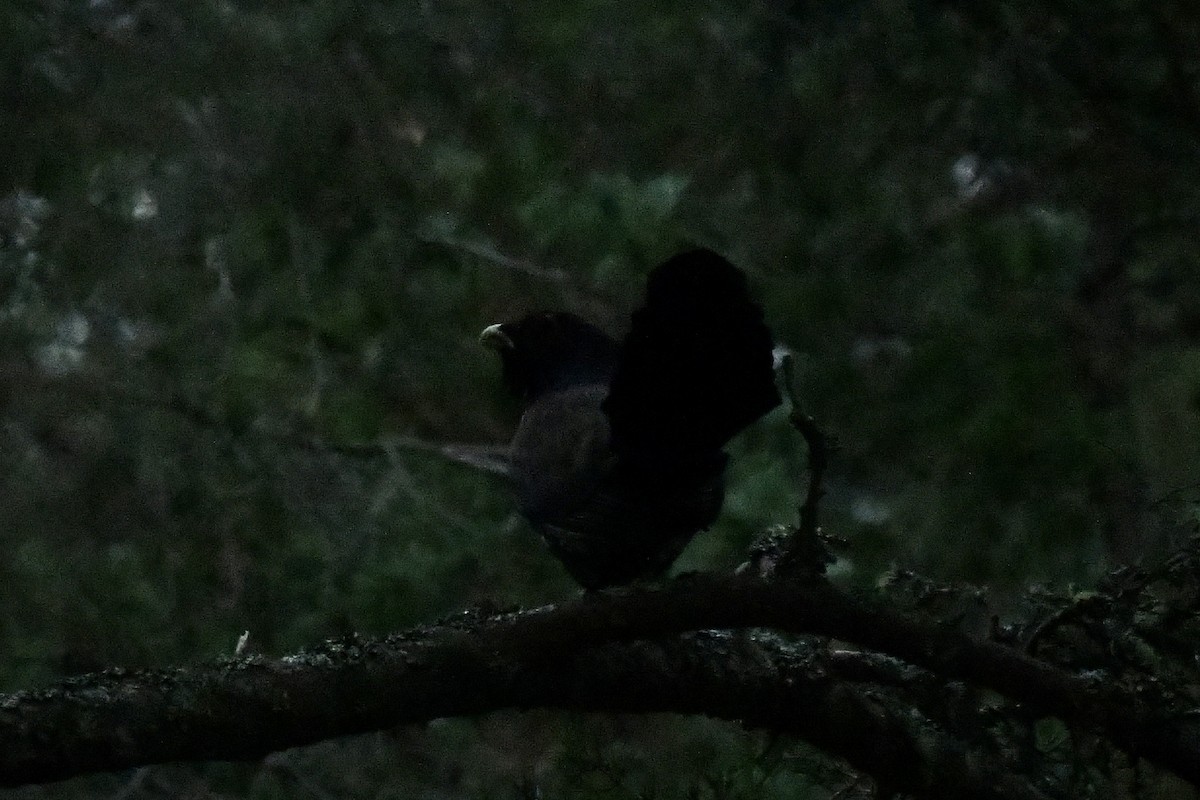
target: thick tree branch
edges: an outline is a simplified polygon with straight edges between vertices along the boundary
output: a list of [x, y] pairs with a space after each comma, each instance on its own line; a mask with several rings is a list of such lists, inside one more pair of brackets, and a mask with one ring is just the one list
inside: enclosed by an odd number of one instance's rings
[[[787, 584], [746, 575], [707, 574], [688, 576], [665, 584], [589, 594], [563, 605], [490, 617], [465, 618], [454, 624], [400, 634], [378, 642], [333, 643], [319, 651], [280, 661], [253, 659], [188, 670], [103, 673], [74, 680], [55, 690], [15, 694], [0, 701], [0, 782], [9, 784], [58, 778], [87, 771], [184, 758], [244, 758], [329, 737], [444, 716], [471, 714], [507, 706], [550, 706], [615, 710], [670, 710], [746, 719], [774, 727], [789, 727], [888, 781], [884, 737], [896, 734], [887, 720], [875, 724], [844, 686], [825, 680], [788, 690], [788, 672], [769, 672], [780, 685], [768, 692], [764, 678], [757, 685], [771, 701], [762, 707], [732, 667], [721, 672], [730, 688], [689, 683], [700, 670], [661, 664], [663, 683], [639, 695], [637, 686], [649, 686], [648, 651], [626, 648], [608, 652], [631, 661], [604, 680], [588, 653], [604, 642], [664, 639], [692, 630], [764, 627], [794, 633], [815, 633], [855, 643], [929, 669], [944, 679], [962, 679], [1000, 692], [1026, 705], [1029, 712], [1096, 726], [1120, 746], [1200, 784], [1200, 737], [1184, 719], [1112, 682], [1075, 676], [1001, 645], [982, 641], [857, 599], [819, 580]], [[828, 719], [845, 717], [852, 733], [804, 727], [815, 706], [825, 704]], [[855, 755], [854, 743], [862, 739], [870, 753]], [[801, 692], [781, 706], [780, 692]]]
[[88, 771], [179, 759], [253, 759], [278, 749], [342, 735], [446, 716], [472, 714], [505, 707], [555, 707], [585, 711], [701, 713], [798, 735], [870, 774], [887, 788], [933, 798], [1043, 798], [1024, 781], [973, 755], [929, 725], [915, 730], [913, 715], [896, 715], [847, 683], [831, 680], [823, 653], [803, 645], [710, 632], [653, 642], [613, 643], [572, 653], [525, 658], [495, 649], [501, 627], [493, 625], [490, 634], [464, 639], [465, 629], [434, 628], [376, 642], [345, 641], [290, 659], [236, 661], [174, 671], [111, 672], [74, 681], [57, 690], [13, 696], [2, 707], [0, 784], [53, 779]]
[[1200, 730], [1150, 697], [1145, 699], [1102, 677], [1077, 677], [997, 643], [975, 640], [951, 628], [942, 627], [887, 608], [862, 601], [820, 580], [790, 585], [746, 575], [691, 575], [662, 587], [635, 587], [616, 594], [586, 596], [553, 612], [534, 611], [515, 619], [510, 634], [516, 640], [554, 642], [560, 647], [612, 638], [650, 638], [685, 629], [767, 627], [786, 632], [826, 635], [899, 657], [937, 673], [943, 679], [962, 679], [999, 692], [1045, 714], [1098, 726], [1119, 746], [1171, 770], [1200, 785]]

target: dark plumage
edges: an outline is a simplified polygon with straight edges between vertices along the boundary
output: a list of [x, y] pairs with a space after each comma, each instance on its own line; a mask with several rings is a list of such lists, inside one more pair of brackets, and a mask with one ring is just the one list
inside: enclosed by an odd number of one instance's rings
[[665, 572], [695, 533], [712, 525], [724, 498], [725, 444], [742, 429], [780, 403], [772, 368], [772, 339], [759, 306], [751, 300], [743, 274], [721, 256], [704, 249], [676, 255], [655, 269], [648, 279], [645, 305], [633, 313], [630, 331], [620, 345], [597, 328], [569, 313], [544, 312], [485, 329], [480, 340], [500, 352], [506, 386], [522, 400], [523, 413], [511, 446], [511, 474], [519, 507], [576, 580], [590, 590]]

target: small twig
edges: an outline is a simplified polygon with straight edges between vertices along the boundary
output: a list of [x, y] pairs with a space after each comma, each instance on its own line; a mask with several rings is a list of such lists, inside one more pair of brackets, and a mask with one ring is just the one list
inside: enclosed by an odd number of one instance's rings
[[508, 445], [441, 442], [425, 440], [410, 436], [381, 437], [377, 441], [354, 443], [330, 443], [299, 432], [271, 430], [249, 427], [239, 430], [215, 413], [178, 395], [171, 396], [164, 402], [160, 399], [127, 392], [122, 395], [122, 399], [149, 407], [165, 408], [203, 429], [221, 431], [234, 439], [250, 435], [259, 440], [310, 451], [326, 452], [353, 458], [384, 458], [397, 451], [411, 451], [428, 453], [493, 475], [508, 476]]
[[842, 800], [855, 795], [853, 794], [862, 792], [869, 779], [864, 775], [855, 775], [847, 784], [830, 796], [830, 800]]
[[488, 444], [448, 443], [424, 440], [409, 436], [383, 437], [376, 442], [332, 445], [328, 444], [320, 445], [313, 442], [313, 446], [346, 456], [355, 457], [382, 457], [396, 451], [412, 451], [430, 453], [451, 461], [494, 475], [508, 476], [508, 449], [506, 445]]
[[1035, 658], [1041, 641], [1057, 629], [1081, 620], [1097, 606], [1107, 602], [1107, 598], [1099, 595], [1086, 597], [1060, 609], [1036, 625], [1028, 636], [1023, 649], [1026, 654]]
[[823, 480], [829, 461], [829, 454], [835, 445], [810, 415], [804, 412], [798, 399], [795, 376], [795, 358], [785, 348], [778, 359], [785, 391], [791, 410], [788, 419], [804, 438], [808, 449], [808, 481], [799, 510], [798, 525], [775, 552], [781, 556], [779, 563], [816, 575], [823, 574], [827, 565], [834, 560], [823, 540], [819, 522], [819, 504], [824, 493]]
[[799, 509], [799, 529], [804, 535], [815, 537], [819, 534], [818, 514], [820, 500], [824, 494], [823, 478], [829, 462], [829, 453], [837, 447], [811, 416], [804, 411], [798, 398], [795, 377], [795, 358], [791, 352], [783, 352], [780, 365], [784, 380], [784, 387], [790, 407], [789, 422], [802, 434], [808, 448], [808, 458], [809, 478], [804, 500]]
[[554, 284], [569, 284], [571, 275], [561, 269], [543, 267], [529, 261], [505, 255], [489, 244], [469, 241], [464, 239], [442, 236], [426, 236], [421, 239], [430, 244], [435, 244], [469, 255], [489, 264]]

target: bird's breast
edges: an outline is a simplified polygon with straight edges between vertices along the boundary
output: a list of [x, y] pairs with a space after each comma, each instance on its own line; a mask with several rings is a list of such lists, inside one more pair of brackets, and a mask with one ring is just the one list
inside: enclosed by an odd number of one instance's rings
[[514, 489], [522, 512], [534, 522], [570, 512], [588, 501], [613, 463], [608, 419], [600, 407], [608, 387], [598, 384], [587, 384], [546, 394], [529, 405], [523, 414], [512, 442], [510, 456]]

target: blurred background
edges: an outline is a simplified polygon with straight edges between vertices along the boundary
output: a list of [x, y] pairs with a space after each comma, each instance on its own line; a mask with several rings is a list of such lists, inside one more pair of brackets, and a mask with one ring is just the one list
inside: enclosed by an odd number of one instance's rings
[[[185, 664], [229, 655], [245, 629], [254, 650], [277, 655], [344, 632], [386, 633], [475, 605], [548, 603], [578, 591], [516, 513], [500, 478], [461, 459], [507, 441], [517, 417], [478, 330], [535, 308], [569, 308], [619, 335], [652, 266], [684, 246], [711, 246], [745, 269], [778, 339], [797, 354], [801, 399], [842, 444], [829, 479], [824, 526], [851, 543], [834, 570], [839, 580], [868, 587], [898, 568], [993, 587], [999, 598], [1038, 582], [1085, 587], [1112, 565], [1157, 558], [1196, 526], [1200, 479], [1200, 8], [1189, 2], [1033, 0], [664, 3], [310, 2], [19, 0], [0, 6], [0, 624], [0, 690], [9, 691], [108, 666]], [[511, 714], [397, 730], [279, 754], [261, 764], [158, 767], [2, 794], [13, 797], [796, 797], [861, 796], [866, 784], [805, 748], [700, 719]], [[691, 545], [677, 569], [731, 568], [765, 526], [794, 522], [805, 453], [779, 410], [738, 439], [723, 520]]]

